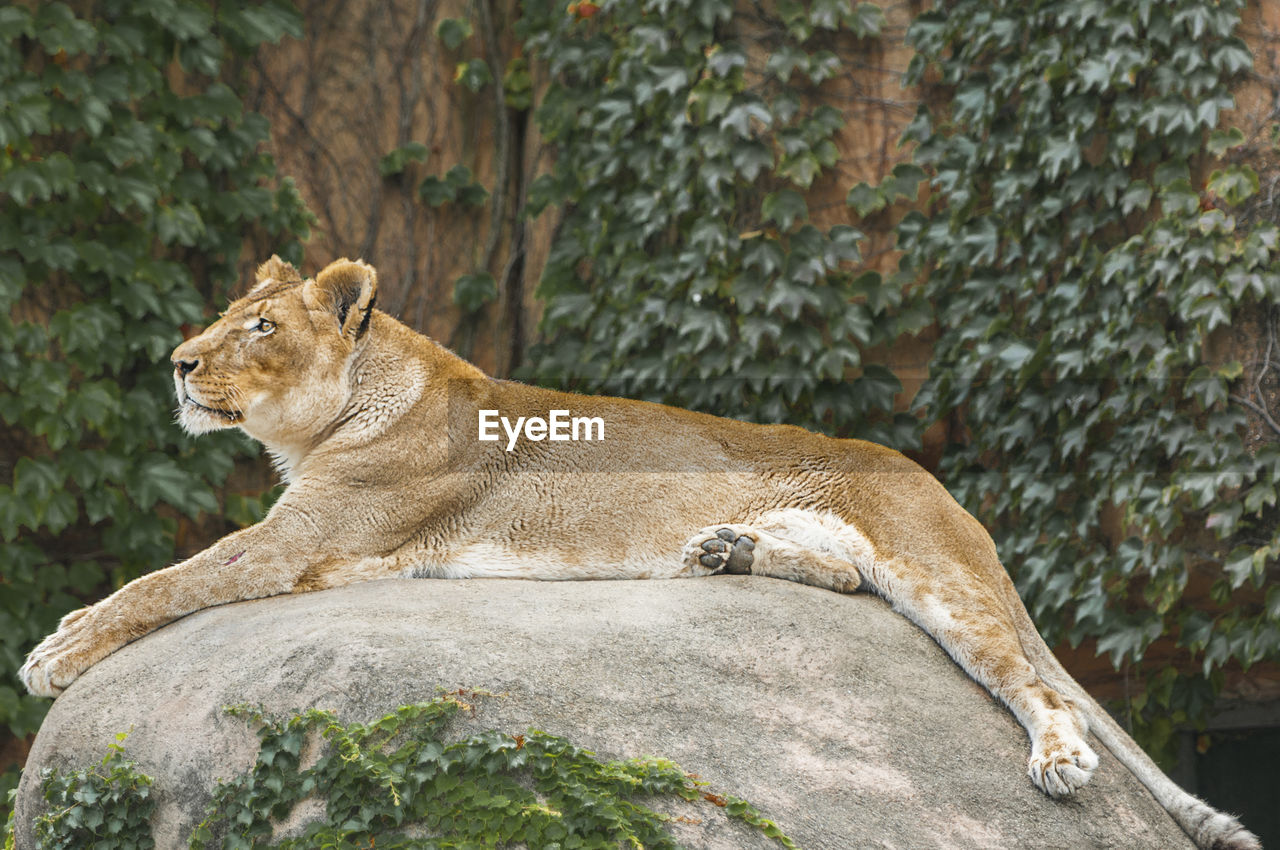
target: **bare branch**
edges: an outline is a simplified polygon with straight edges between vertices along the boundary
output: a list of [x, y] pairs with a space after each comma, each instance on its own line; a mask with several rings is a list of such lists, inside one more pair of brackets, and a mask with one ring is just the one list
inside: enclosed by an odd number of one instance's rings
[[1246, 408], [1252, 411], [1260, 417], [1277, 436], [1280, 436], [1280, 423], [1276, 422], [1265, 408], [1248, 399], [1241, 396], [1234, 395], [1230, 395], [1229, 400]]

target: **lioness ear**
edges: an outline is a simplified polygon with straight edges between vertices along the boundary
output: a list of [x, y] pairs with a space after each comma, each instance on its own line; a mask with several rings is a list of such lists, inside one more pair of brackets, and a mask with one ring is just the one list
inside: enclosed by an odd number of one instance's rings
[[277, 255], [273, 255], [270, 259], [258, 266], [256, 272], [256, 281], [251, 293], [272, 281], [279, 282], [302, 282], [301, 273], [295, 267], [283, 260]]
[[376, 270], [362, 261], [351, 261], [346, 258], [333, 262], [320, 272], [308, 287], [313, 289], [318, 303], [334, 314], [342, 334], [353, 342], [361, 336], [368, 326], [376, 299]]

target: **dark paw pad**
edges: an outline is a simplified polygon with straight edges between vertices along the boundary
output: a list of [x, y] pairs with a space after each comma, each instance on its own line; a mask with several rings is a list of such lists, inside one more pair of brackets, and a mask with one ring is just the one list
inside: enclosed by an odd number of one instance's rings
[[701, 548], [705, 553], [698, 558], [701, 564], [709, 569], [720, 572], [735, 574], [750, 574], [754, 556], [755, 541], [744, 535], [738, 535], [730, 529], [722, 528], [716, 532], [715, 537], [702, 543]]

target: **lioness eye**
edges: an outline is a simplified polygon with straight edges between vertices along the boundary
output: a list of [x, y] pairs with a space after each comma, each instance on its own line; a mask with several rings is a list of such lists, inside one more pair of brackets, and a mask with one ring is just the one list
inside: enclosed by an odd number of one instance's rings
[[270, 333], [276, 328], [276, 324], [270, 320], [265, 318], [261, 318], [255, 327], [255, 330], [265, 334]]

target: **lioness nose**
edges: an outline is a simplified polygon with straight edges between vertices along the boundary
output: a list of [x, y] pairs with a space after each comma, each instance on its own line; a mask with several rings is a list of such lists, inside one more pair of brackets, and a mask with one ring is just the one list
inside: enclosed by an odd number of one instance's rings
[[200, 365], [198, 360], [180, 360], [173, 360], [174, 368], [184, 377], [196, 369]]

